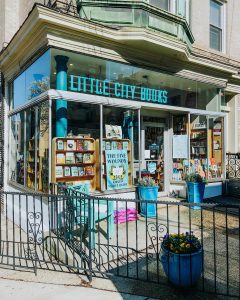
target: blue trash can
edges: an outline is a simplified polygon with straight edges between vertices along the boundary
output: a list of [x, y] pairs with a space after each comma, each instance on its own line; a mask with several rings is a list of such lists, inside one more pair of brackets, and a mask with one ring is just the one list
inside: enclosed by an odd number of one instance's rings
[[[138, 186], [138, 190], [139, 198], [141, 201], [140, 203], [141, 215], [145, 217], [151, 218], [156, 217], [157, 212], [156, 209], [156, 205], [154, 202], [155, 202], [157, 201], [158, 193], [158, 186]], [[144, 203], [145, 200], [154, 201], [152, 202], [154, 203]]]

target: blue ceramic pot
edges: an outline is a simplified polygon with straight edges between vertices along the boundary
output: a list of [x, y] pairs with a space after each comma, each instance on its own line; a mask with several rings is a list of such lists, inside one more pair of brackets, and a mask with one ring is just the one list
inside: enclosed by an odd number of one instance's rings
[[202, 265], [203, 257], [203, 250], [202, 248], [197, 252], [190, 254], [177, 254], [167, 250], [161, 247], [161, 252], [160, 259], [165, 273], [168, 277], [170, 282], [175, 286], [180, 287], [189, 287], [193, 285], [197, 282], [201, 275], [203, 269]]
[[[203, 201], [204, 194], [205, 188], [205, 183], [201, 182], [187, 182], [187, 188], [188, 202], [191, 203], [202, 203]], [[190, 208], [195, 209], [201, 209], [201, 207], [199, 206], [193, 206]]]
[[158, 186], [138, 186], [138, 192], [140, 201], [141, 200], [140, 204], [141, 214], [142, 216], [152, 218], [152, 217], [156, 217], [157, 212], [156, 209], [156, 204], [154, 203], [144, 203], [144, 201], [149, 200], [147, 201], [152, 201], [156, 202], [157, 201], [158, 193]]

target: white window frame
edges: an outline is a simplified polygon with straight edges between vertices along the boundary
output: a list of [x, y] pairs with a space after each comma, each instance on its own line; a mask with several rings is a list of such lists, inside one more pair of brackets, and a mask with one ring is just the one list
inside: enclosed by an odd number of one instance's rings
[[[222, 53], [226, 53], [226, 3], [220, 0], [210, 0], [209, 3], [209, 48], [214, 51], [216, 51]], [[217, 50], [210, 47], [210, 26], [212, 26], [216, 27], [216, 26], [211, 24], [210, 16], [211, 2], [215, 2], [221, 6], [221, 27], [217, 27], [222, 30], [221, 43], [222, 43], [221, 48], [221, 50]]]

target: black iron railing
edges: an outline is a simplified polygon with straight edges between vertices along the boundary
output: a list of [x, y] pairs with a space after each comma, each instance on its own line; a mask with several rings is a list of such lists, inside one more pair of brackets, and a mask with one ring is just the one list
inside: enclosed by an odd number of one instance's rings
[[227, 179], [236, 178], [240, 178], [240, 153], [227, 153], [226, 155], [227, 159], [226, 164], [226, 171]]
[[[240, 297], [240, 291], [240, 205], [202, 204], [193, 204], [177, 202], [159, 201], [155, 202], [149, 201], [144, 202], [137, 199], [112, 199], [93, 197], [83, 193], [61, 187], [57, 195], [41, 195], [25, 193], [2, 192], [3, 200], [0, 217], [0, 266], [8, 265], [15, 269], [24, 268], [32, 269], [36, 272], [40, 269], [69, 272], [86, 273], [91, 281], [92, 276], [108, 277], [117, 276], [159, 284], [163, 284], [171, 292], [173, 288], [169, 284], [172, 280], [173, 271], [176, 280], [181, 285], [189, 277], [188, 283], [194, 283], [196, 288], [189, 292], [194, 296], [196, 291]], [[200, 260], [196, 265], [195, 254], [190, 255], [190, 274], [183, 270], [184, 264], [179, 253], [175, 253], [175, 259], [172, 253], [164, 250], [161, 243], [171, 234], [179, 235], [187, 232], [199, 239], [201, 246]], [[195, 274], [197, 266], [201, 268], [200, 277], [195, 283]], [[171, 266], [172, 261], [176, 260], [177, 264], [172, 270]], [[176, 252], [175, 245], [168, 245]], [[194, 242], [190, 236], [188, 243]], [[146, 211], [146, 205], [152, 209]], [[183, 289], [182, 293], [187, 292]]]

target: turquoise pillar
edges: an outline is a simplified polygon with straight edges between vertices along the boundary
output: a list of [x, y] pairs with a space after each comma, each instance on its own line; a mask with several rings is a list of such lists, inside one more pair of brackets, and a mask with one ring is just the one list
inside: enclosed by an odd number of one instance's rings
[[[56, 103], [56, 137], [66, 137], [67, 135], [67, 101], [63, 99], [64, 100], [57, 100]], [[56, 89], [66, 91], [67, 89], [67, 72], [68, 68], [67, 67], [67, 63], [69, 59], [67, 56], [57, 55], [56, 57], [55, 55], [56, 65]]]

